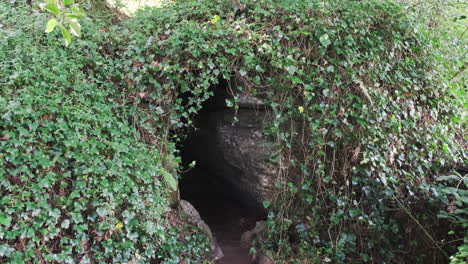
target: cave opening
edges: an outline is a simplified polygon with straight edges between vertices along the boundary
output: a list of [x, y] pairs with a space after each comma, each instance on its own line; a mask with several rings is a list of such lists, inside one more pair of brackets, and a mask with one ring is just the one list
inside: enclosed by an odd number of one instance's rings
[[266, 218], [265, 212], [256, 204], [251, 202], [248, 191], [239, 187], [236, 183], [240, 179], [235, 177], [235, 173], [243, 173], [232, 166], [228, 168], [224, 160], [226, 156], [222, 151], [231, 151], [227, 149], [220, 149], [217, 143], [217, 122], [234, 117], [234, 111], [226, 106], [226, 99], [230, 97], [227, 89], [217, 89], [212, 97], [206, 101], [201, 110], [193, 120], [194, 125], [185, 138], [178, 146], [184, 170], [181, 174], [179, 185], [181, 199], [188, 201], [196, 208], [202, 218], [208, 225], [224, 252], [225, 257], [220, 263], [249, 263], [240, 261], [229, 262], [229, 258], [238, 259], [242, 254], [244, 258], [248, 257], [247, 250], [239, 248], [239, 244], [242, 233], [253, 228], [256, 222]]

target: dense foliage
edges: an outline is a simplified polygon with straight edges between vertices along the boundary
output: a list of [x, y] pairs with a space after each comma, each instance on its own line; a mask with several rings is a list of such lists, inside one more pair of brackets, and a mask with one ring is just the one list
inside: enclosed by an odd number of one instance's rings
[[[367, 263], [444, 262], [467, 235], [460, 223], [466, 223], [465, 211], [456, 211], [453, 206], [463, 207], [466, 187], [447, 184], [438, 190], [434, 182], [436, 177], [461, 160], [466, 147], [457, 132], [464, 123], [460, 116], [460, 103], [454, 93], [462, 90], [463, 79], [458, 73], [464, 62], [451, 63], [459, 68], [447, 70], [441, 53], [435, 53], [438, 37], [431, 34], [425, 21], [398, 5], [387, 1], [286, 1], [260, 0], [254, 1], [203, 0], [199, 1], [177, 1], [161, 8], [145, 10], [133, 18], [114, 26], [83, 19], [82, 40], [77, 39], [70, 49], [63, 49], [58, 42], [59, 34], [40, 35], [46, 19], [27, 18], [30, 11], [13, 10], [10, 4], [2, 4], [0, 36], [1, 73], [0, 132], [0, 180], [1, 188], [0, 235], [0, 255], [11, 259], [29, 258], [73, 262], [73, 258], [122, 261], [141, 257], [143, 262], [151, 257], [176, 262], [177, 250], [196, 250], [178, 245], [162, 217], [167, 205], [165, 190], [175, 183], [170, 173], [179, 161], [174, 155], [174, 141], [221, 81], [229, 82], [233, 91], [232, 107], [236, 108], [237, 95], [244, 92], [266, 100], [274, 117], [266, 127], [264, 133], [278, 144], [272, 159], [280, 167], [285, 183], [278, 183], [278, 196], [270, 207], [268, 234], [259, 248], [272, 255], [278, 262], [301, 263]], [[443, 219], [436, 215], [446, 206], [451, 206]]]
[[[179, 114], [187, 118], [196, 111], [209, 93], [208, 89], [223, 79], [229, 81], [235, 89], [233, 101], [235, 107], [236, 93], [250, 93], [267, 101], [275, 117], [264, 133], [277, 140], [278, 148], [272, 157], [282, 169], [287, 183], [279, 188], [279, 195], [270, 214], [269, 233], [263, 247], [277, 258], [299, 263], [326, 262], [342, 263], [367, 262], [443, 261], [464, 236], [460, 226], [452, 226], [437, 217], [437, 212], [452, 200], [446, 192], [438, 193], [433, 181], [438, 173], [460, 161], [464, 146], [455, 141], [457, 128], [462, 124], [454, 91], [460, 91], [462, 82], [451, 82], [453, 69], [446, 71], [440, 64], [440, 54], [434, 52], [437, 37], [430, 34], [424, 20], [415, 17], [398, 5], [381, 1], [282, 1], [235, 1], [176, 2], [172, 7], [140, 13], [138, 27], [132, 28], [131, 45], [126, 51], [127, 58], [141, 64], [140, 71], [147, 71], [145, 78], [132, 79], [132, 85], [162, 89], [166, 87], [188, 95]], [[292, 228], [301, 235], [299, 241], [293, 242], [288, 232]], [[130, 64], [124, 72], [133, 73]]]
[[[140, 13], [138, 27], [132, 29], [136, 48], [127, 51], [128, 59], [136, 57], [148, 73], [146, 78], [136, 80], [135, 86], [150, 87], [151, 83], [189, 94], [180, 114], [188, 118], [206, 97], [208, 88], [217, 84], [219, 79], [228, 80], [235, 89], [261, 97], [267, 101], [275, 118], [264, 132], [277, 140], [278, 148], [272, 157], [283, 170], [287, 185], [278, 187], [280, 195], [271, 211], [269, 237], [263, 246], [278, 259], [287, 259], [291, 262], [305, 263], [329, 261], [334, 263], [367, 262], [443, 261], [464, 235], [459, 226], [451, 226], [436, 216], [450, 198], [437, 190], [433, 182], [438, 173], [458, 162], [464, 146], [457, 143], [455, 133], [462, 122], [458, 115], [459, 104], [452, 92], [461, 90], [461, 82], [450, 82], [452, 69], [445, 71], [432, 46], [437, 39], [429, 33], [424, 23], [398, 5], [380, 1], [332, 1], [327, 3], [310, 1], [258, 1], [252, 2], [199, 1], [175, 3], [171, 8]], [[287, 234], [291, 227], [300, 233], [300, 242], [293, 243]]]
[[0, 262], [23, 263], [101, 263], [160, 260], [164, 263], [179, 263], [183, 258], [191, 257], [194, 264], [206, 253], [206, 241], [191, 231], [181, 233], [183, 226], [171, 226], [166, 219], [168, 212], [167, 192], [173, 188], [175, 160], [168, 160], [173, 149], [163, 141], [146, 142], [142, 138], [142, 125], [132, 121], [133, 115], [131, 107], [126, 106], [128, 96], [123, 97], [108, 79], [110, 66], [99, 45], [105, 39], [99, 21], [85, 20], [86, 33], [83, 39], [78, 39], [72, 49], [64, 49], [58, 31], [48, 37], [43, 33], [47, 17], [23, 6], [13, 8], [10, 3], [1, 2], [0, 7], [0, 240]]

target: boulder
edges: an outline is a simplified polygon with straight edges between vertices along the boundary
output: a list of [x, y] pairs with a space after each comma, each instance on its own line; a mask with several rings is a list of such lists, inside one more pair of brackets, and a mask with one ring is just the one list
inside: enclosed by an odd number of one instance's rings
[[241, 248], [247, 249], [253, 246], [256, 239], [261, 239], [260, 237], [262, 233], [266, 230], [266, 222], [264, 221], [257, 221], [255, 227], [251, 230], [249, 230], [243, 233], [240, 240], [240, 244]]
[[252, 231], [248, 230], [243, 233], [240, 240], [240, 247], [244, 249], [248, 249], [252, 246], [255, 235]]
[[179, 210], [187, 215], [188, 221], [193, 224], [197, 226], [200, 230], [206, 234], [210, 241], [211, 246], [210, 259], [216, 261], [224, 257], [222, 250], [216, 239], [212, 233], [210, 227], [206, 223], [201, 217], [198, 211], [189, 202], [184, 200], [179, 200]]

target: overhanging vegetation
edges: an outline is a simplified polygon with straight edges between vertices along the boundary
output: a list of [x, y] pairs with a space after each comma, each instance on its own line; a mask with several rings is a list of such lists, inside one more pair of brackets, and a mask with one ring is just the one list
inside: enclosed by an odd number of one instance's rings
[[[278, 186], [278, 198], [265, 204], [270, 210], [267, 236], [257, 249], [267, 252], [279, 262], [306, 263], [380, 263], [437, 260], [445, 262], [467, 235], [460, 223], [466, 224], [462, 209], [464, 201], [453, 197], [466, 197], [466, 186], [438, 188], [435, 179], [457, 163], [463, 162], [464, 146], [459, 134], [466, 121], [460, 118], [460, 100], [453, 92], [462, 90], [463, 78], [444, 66], [444, 54], [434, 47], [438, 36], [429, 34], [426, 24], [401, 6], [387, 1], [245, 1], [179, 1], [168, 7], [145, 10], [133, 18], [115, 25], [96, 19], [83, 19], [82, 37], [65, 49], [61, 44], [59, 34], [43, 35], [46, 16], [27, 6], [0, 3], [0, 83], [1, 87], [0, 110], [0, 259], [16, 261], [76, 262], [81, 260], [125, 262], [135, 259], [145, 262], [180, 263], [181, 259], [195, 263], [204, 256], [207, 242], [197, 235], [181, 238], [166, 221], [168, 209], [167, 193], [174, 185], [178, 161], [175, 144], [202, 105], [213, 93], [209, 90], [223, 80], [235, 84], [233, 89], [265, 99], [275, 117], [263, 132], [278, 144], [272, 158], [279, 166], [286, 183]], [[448, 205], [452, 206], [443, 220], [436, 215]], [[230, 105], [236, 109], [235, 91]]]

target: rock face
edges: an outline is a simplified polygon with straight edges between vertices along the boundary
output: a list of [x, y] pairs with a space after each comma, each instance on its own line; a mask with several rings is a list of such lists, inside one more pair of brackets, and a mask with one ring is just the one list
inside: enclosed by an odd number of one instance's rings
[[[245, 96], [239, 99], [239, 109], [236, 114], [234, 110], [223, 107], [212, 108], [200, 114], [196, 123], [197, 130], [187, 144], [191, 153], [191, 157], [212, 174], [220, 177], [230, 186], [231, 190], [225, 190], [232, 192], [250, 207], [257, 208], [263, 210], [262, 202], [271, 199], [278, 176], [276, 165], [270, 162], [269, 158], [273, 144], [266, 141], [262, 133], [264, 122], [268, 118], [262, 102], [258, 98]], [[233, 121], [237, 118], [237, 122]]]
[[210, 228], [201, 217], [197, 210], [188, 202], [184, 200], [179, 200], [179, 210], [187, 215], [189, 222], [195, 225], [207, 235], [210, 241], [211, 245], [211, 253], [209, 257], [212, 260], [216, 261], [224, 257], [222, 250], [213, 234], [212, 233]]

